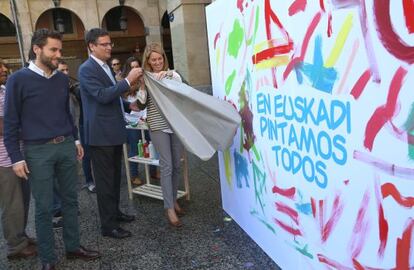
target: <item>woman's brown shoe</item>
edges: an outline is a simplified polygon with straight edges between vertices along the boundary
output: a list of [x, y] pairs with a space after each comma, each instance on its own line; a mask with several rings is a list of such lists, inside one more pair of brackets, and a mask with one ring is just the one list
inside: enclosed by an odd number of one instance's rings
[[174, 208], [175, 211], [178, 217], [181, 217], [185, 215], [186, 213], [184, 209], [180, 207], [178, 203], [175, 203]]
[[169, 224], [174, 227], [182, 227], [182, 224], [178, 218], [174, 209], [167, 209], [166, 212], [166, 214]]

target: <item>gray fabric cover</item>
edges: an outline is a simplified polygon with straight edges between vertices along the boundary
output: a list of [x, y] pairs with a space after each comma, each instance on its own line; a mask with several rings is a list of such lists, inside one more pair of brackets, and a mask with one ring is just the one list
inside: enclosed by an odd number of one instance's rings
[[196, 155], [203, 160], [207, 160], [211, 158], [217, 150], [224, 150], [231, 146], [236, 131], [240, 124], [241, 120], [240, 116], [235, 108], [227, 102], [201, 92], [183, 83], [168, 79], [164, 79], [160, 81], [153, 78], [151, 74], [146, 73], [144, 77], [147, 88], [156, 105], [188, 151]]

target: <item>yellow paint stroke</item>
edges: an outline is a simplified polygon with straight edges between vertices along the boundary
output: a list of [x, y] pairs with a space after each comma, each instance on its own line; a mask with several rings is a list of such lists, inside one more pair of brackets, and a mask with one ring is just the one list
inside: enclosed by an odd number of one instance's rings
[[231, 157], [230, 150], [229, 148], [225, 150], [223, 154], [225, 169], [225, 173], [228, 186], [229, 186], [231, 190], [233, 186], [232, 183], [232, 178], [233, 174], [231, 166]]
[[273, 67], [284, 66], [288, 64], [290, 59], [289, 55], [279, 55], [270, 59], [262, 61], [259, 63], [255, 65], [256, 70], [261, 70], [273, 68]]
[[216, 66], [218, 66], [220, 61], [221, 52], [219, 46], [216, 51]]
[[255, 44], [254, 49], [254, 54], [256, 54], [267, 49], [283, 45], [287, 45], [289, 43], [285, 40], [280, 38], [276, 38], [274, 39], [268, 40]]
[[348, 15], [343, 24], [335, 42], [335, 44], [327, 60], [326, 61], [324, 66], [327, 68], [333, 67], [338, 59], [343, 49], [345, 43], [352, 27], [353, 25], [353, 18], [352, 14], [348, 14]]

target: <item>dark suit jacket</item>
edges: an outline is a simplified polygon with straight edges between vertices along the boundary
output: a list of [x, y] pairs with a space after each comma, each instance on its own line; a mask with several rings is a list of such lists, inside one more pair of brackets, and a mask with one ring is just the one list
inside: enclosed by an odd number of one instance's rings
[[83, 112], [85, 144], [95, 146], [107, 146], [120, 145], [126, 142], [126, 129], [120, 102], [120, 96], [130, 88], [125, 79], [114, 85], [110, 78], [94, 59], [90, 58], [82, 64], [79, 69], [78, 76], [80, 83], [80, 90], [83, 108]]

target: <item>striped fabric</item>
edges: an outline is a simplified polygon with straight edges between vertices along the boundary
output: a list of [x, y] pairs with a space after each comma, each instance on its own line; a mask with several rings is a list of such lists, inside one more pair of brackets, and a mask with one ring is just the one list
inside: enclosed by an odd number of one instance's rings
[[156, 106], [152, 100], [151, 96], [149, 95], [148, 94], [147, 107], [147, 120], [149, 127], [152, 131], [156, 131], [170, 129], [169, 125], [161, 114]]
[[[3, 136], [0, 136], [0, 167], [9, 167], [12, 165], [4, 144], [3, 140]], [[0, 87], [0, 117], [3, 118], [4, 116], [4, 108], [5, 92], [5, 88], [2, 84]]]

